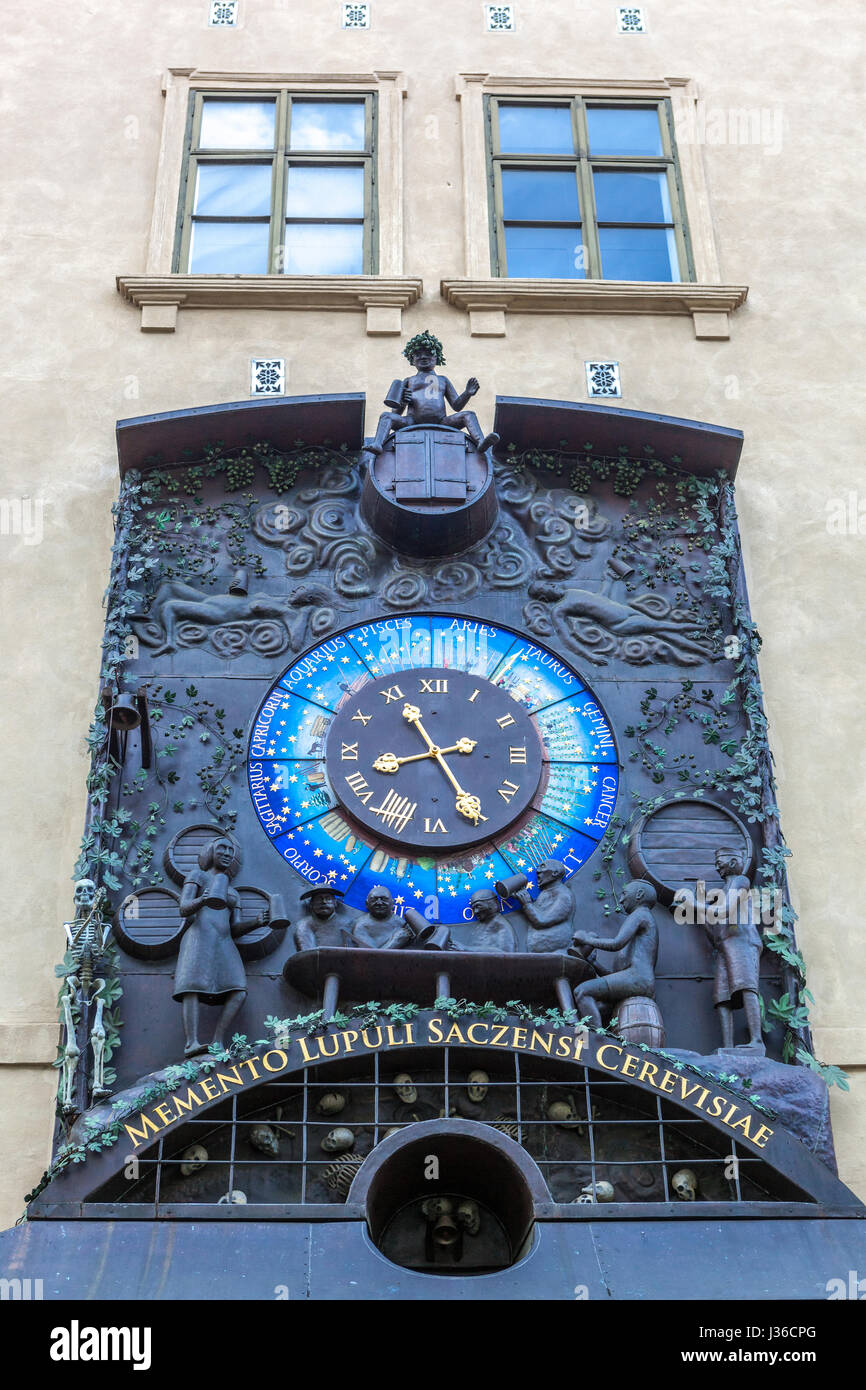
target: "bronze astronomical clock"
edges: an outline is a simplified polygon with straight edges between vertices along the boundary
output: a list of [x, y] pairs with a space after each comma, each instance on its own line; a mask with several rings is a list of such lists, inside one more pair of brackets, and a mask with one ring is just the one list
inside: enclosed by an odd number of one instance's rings
[[398, 911], [410, 906], [445, 923], [468, 921], [470, 893], [522, 872], [532, 883], [534, 866], [552, 856], [564, 863], [569, 876], [587, 862], [609, 823], [618, 787], [617, 753], [608, 720], [579, 675], [547, 649], [498, 624], [432, 613], [380, 620], [344, 631], [315, 647], [283, 673], [257, 711], [249, 746], [249, 785], [258, 820], [282, 859], [312, 884], [332, 883], [352, 906], [363, 907], [370, 889], [381, 882], [391, 890]]

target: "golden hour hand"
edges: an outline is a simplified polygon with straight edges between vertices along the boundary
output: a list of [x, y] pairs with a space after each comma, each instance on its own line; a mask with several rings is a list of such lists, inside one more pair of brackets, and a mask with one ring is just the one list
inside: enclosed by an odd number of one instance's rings
[[[428, 754], [420, 756], [434, 757], [456, 791], [455, 809], [457, 813], [477, 826], [480, 820], [487, 819], [482, 816], [480, 799], [462, 788], [443, 757], [443, 753], [453, 751], [449, 749], [440, 749], [428, 735], [420, 720], [421, 712], [418, 707], [407, 703], [403, 710], [403, 717], [416, 728], [428, 746]], [[461, 739], [459, 743], [472, 744], [471, 748], [465, 749], [458, 746], [454, 751], [472, 751], [475, 745], [474, 741]]]
[[463, 754], [471, 754], [477, 742], [465, 737], [459, 739], [456, 744], [446, 748], [430, 748], [424, 753], [403, 757], [398, 757], [389, 752], [381, 754], [373, 763], [374, 770], [383, 773], [396, 773], [401, 765], [431, 758], [438, 753], [445, 754], [457, 752]]

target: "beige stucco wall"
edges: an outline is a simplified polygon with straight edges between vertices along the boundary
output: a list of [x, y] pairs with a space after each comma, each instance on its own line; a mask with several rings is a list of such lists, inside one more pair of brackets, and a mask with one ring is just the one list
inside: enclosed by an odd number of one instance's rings
[[[856, 146], [859, 6], [767, 0], [759, 7], [688, 0], [648, 0], [649, 34], [617, 36], [614, 5], [575, 0], [518, 3], [518, 34], [484, 34], [481, 3], [444, 0], [431, 11], [375, 0], [370, 32], [342, 31], [337, 0], [278, 1], [242, 0], [242, 27], [208, 30], [205, 2], [70, 6], [48, 2], [12, 15], [6, 27], [3, 98], [5, 323], [2, 339], [5, 430], [0, 497], [44, 500], [42, 543], [2, 534], [1, 840], [4, 876], [0, 1016], [0, 1226], [14, 1222], [48, 1155], [54, 1073], [49, 1070], [62, 920], [70, 915], [70, 882], [84, 811], [85, 735], [94, 696], [116, 477], [113, 432], [115, 418], [245, 398], [251, 355], [286, 357], [289, 394], [365, 390], [374, 418], [383, 390], [400, 368], [401, 339], [367, 337], [363, 314], [181, 311], [175, 334], [142, 335], [137, 310], [119, 300], [113, 277], [144, 272], [162, 123], [161, 73], [168, 67], [287, 73], [402, 71], [405, 75], [404, 271], [424, 278], [425, 299], [403, 315], [407, 333], [428, 326], [445, 340], [450, 375], [482, 379], [477, 413], [489, 424], [496, 392], [585, 400], [584, 359], [615, 358], [621, 363], [624, 407], [668, 413], [740, 428], [747, 435], [738, 489], [753, 608], [765, 640], [762, 660], [803, 949], [809, 965], [819, 1055], [854, 1072], [852, 1091], [832, 1103], [842, 1176], [866, 1198], [866, 1029], [858, 1005], [866, 982], [861, 922], [863, 743], [858, 706], [863, 670], [864, 536], [828, 534], [825, 504], [858, 488], [859, 246], [855, 194], [862, 157]], [[439, 280], [464, 274], [462, 157], [455, 77], [459, 70], [542, 77], [694, 78], [717, 134], [733, 110], [765, 111], [763, 143], [708, 143], [701, 146], [722, 281], [750, 285], [749, 302], [732, 317], [730, 341], [696, 342], [689, 317], [509, 315], [506, 338], [470, 338], [467, 315], [441, 303]]]

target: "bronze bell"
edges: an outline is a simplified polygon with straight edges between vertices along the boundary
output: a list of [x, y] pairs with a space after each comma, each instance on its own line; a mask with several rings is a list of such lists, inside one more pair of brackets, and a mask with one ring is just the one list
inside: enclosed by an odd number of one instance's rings
[[115, 731], [126, 733], [140, 726], [141, 716], [135, 696], [129, 692], [123, 692], [113, 700], [108, 712], [112, 727]]

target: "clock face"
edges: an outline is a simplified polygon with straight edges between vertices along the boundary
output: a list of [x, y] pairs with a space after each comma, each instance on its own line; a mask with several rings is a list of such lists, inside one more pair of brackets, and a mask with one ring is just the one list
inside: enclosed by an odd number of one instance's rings
[[534, 884], [534, 867], [546, 857], [562, 860], [569, 876], [585, 863], [603, 835], [614, 808], [618, 784], [617, 752], [607, 719], [579, 675], [550, 651], [501, 626], [445, 614], [380, 619], [332, 636], [294, 663], [272, 688], [256, 714], [249, 746], [249, 784], [257, 818], [283, 860], [310, 883], [328, 883], [342, 891], [348, 904], [361, 910], [373, 885], [387, 885], [399, 911], [411, 905], [432, 920], [455, 924], [470, 920], [469, 897], [476, 889], [521, 872]]

